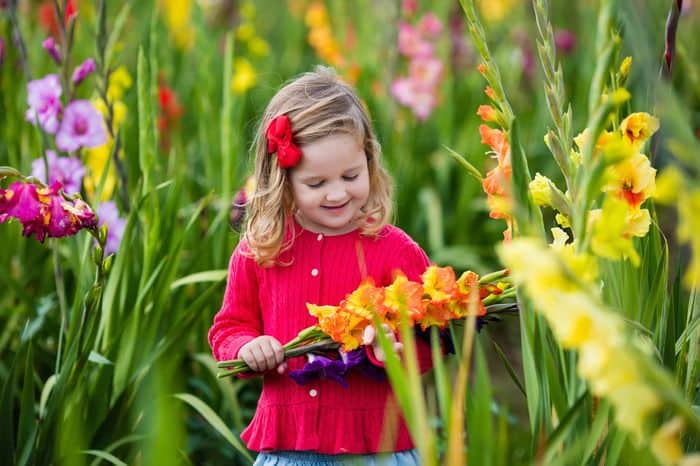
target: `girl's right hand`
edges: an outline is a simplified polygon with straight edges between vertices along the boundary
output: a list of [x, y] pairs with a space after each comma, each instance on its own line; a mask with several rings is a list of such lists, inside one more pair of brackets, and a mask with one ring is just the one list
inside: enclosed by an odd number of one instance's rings
[[274, 337], [268, 335], [264, 335], [255, 338], [241, 347], [238, 354], [238, 358], [243, 360], [253, 371], [262, 372], [278, 367], [278, 372], [282, 373], [287, 365], [282, 363], [284, 363], [284, 350], [282, 344]]

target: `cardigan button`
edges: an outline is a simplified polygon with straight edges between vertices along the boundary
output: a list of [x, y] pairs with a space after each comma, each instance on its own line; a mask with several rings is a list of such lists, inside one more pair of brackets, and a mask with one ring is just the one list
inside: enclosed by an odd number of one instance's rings
[[313, 268], [311, 271], [311, 275], [315, 277], [318, 276], [319, 272], [320, 271], [316, 268]]
[[309, 395], [312, 397], [316, 397], [318, 395], [318, 391], [316, 389], [312, 389], [309, 391]]
[[318, 234], [317, 239], [317, 241], [321, 241], [323, 239], [323, 235], [322, 234]]

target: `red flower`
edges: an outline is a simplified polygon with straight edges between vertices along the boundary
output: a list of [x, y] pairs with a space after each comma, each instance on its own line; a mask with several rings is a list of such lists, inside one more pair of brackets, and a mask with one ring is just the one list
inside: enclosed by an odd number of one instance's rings
[[[46, 0], [39, 5], [39, 22], [50, 35], [57, 37], [59, 37], [59, 26], [56, 18], [53, 0]], [[74, 0], [68, 0], [64, 14], [64, 24], [66, 27], [70, 20], [78, 11]]]
[[159, 115], [157, 124], [158, 128], [161, 133], [160, 145], [162, 150], [168, 151], [170, 144], [169, 132], [182, 116], [184, 112], [183, 108], [180, 104], [177, 95], [174, 90], [165, 84], [161, 78], [158, 89], [158, 93]]

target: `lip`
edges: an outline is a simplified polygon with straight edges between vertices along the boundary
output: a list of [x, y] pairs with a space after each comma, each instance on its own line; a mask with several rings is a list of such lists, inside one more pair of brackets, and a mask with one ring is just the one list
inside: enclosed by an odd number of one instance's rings
[[323, 208], [328, 210], [335, 211], [340, 210], [346, 206], [350, 203], [350, 200], [349, 200], [344, 203], [340, 205], [334, 206], [322, 206]]

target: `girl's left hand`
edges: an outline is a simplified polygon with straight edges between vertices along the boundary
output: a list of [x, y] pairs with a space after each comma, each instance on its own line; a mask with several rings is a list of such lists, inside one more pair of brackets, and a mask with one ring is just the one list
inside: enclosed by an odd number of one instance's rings
[[[386, 362], [385, 353], [379, 342], [378, 338], [376, 338], [376, 331], [375, 327], [370, 325], [365, 328], [363, 335], [363, 344], [372, 346], [372, 350], [376, 359], [382, 362]], [[387, 324], [383, 324], [381, 328], [389, 340], [393, 345], [395, 351], [399, 352], [403, 349], [403, 344], [397, 340], [396, 336], [389, 326]]]

